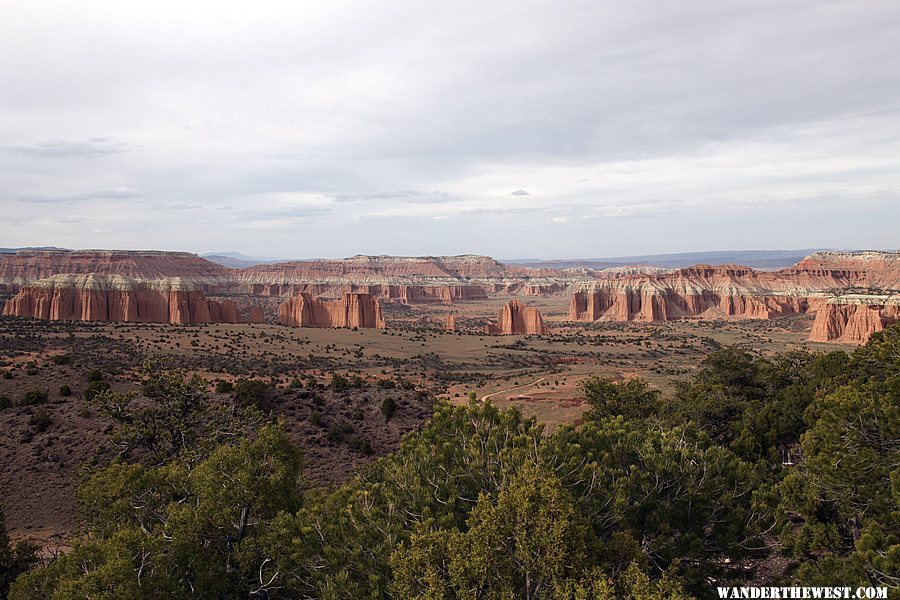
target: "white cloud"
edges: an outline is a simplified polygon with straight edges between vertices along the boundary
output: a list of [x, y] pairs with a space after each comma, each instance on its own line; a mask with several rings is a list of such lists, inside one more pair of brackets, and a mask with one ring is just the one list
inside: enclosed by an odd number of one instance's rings
[[[127, 246], [220, 251], [226, 243], [250, 255], [337, 256], [360, 252], [431, 253], [485, 252], [509, 257], [595, 255], [747, 247], [895, 246], [900, 189], [900, 11], [895, 0], [841, 1], [701, 0], [686, 6], [647, 0], [574, 3], [563, 10], [547, 0], [514, 3], [318, 2], [150, 2], [9, 0], [0, 23], [0, 199], [0, 233], [5, 245]], [[606, 219], [616, 219], [615, 227], [597, 235]], [[564, 218], [568, 227], [545, 229]]]

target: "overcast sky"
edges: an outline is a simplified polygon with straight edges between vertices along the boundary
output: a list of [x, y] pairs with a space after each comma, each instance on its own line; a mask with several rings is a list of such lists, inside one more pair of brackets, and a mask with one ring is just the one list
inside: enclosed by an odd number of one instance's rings
[[78, 248], [153, 248], [202, 252], [228, 250], [269, 257], [340, 257], [358, 253], [406, 255], [480, 253], [507, 258], [589, 257], [721, 249], [896, 248], [900, 226], [900, 0], [662, 0], [382, 2], [68, 1], [4, 0], [0, 32], [0, 246], [51, 245]]

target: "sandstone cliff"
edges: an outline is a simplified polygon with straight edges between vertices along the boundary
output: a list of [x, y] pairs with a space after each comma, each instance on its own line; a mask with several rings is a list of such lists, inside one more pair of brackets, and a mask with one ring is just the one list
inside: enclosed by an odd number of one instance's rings
[[451, 313], [446, 317], [443, 327], [444, 331], [451, 332], [455, 332], [457, 329], [455, 315]]
[[327, 300], [313, 299], [308, 293], [302, 293], [283, 302], [279, 309], [279, 322], [284, 325], [300, 327], [313, 327], [326, 328], [335, 327], [384, 328], [384, 322], [382, 318], [380, 305], [374, 297], [368, 294], [346, 293], [341, 300]]
[[514, 335], [549, 334], [549, 329], [545, 324], [538, 309], [526, 306], [520, 300], [512, 300], [500, 310], [496, 324], [488, 324], [485, 328], [485, 333], [492, 335]]
[[189, 253], [179, 252], [99, 250], [29, 250], [8, 254], [0, 254], [0, 286], [7, 290], [13, 290], [56, 275], [93, 275], [120, 276], [134, 280], [151, 281], [176, 277], [185, 283], [189, 283], [204, 291], [217, 286], [228, 285], [233, 271]]
[[825, 296], [850, 288], [864, 288], [876, 291], [900, 289], [900, 254], [887, 252], [863, 252], [859, 253], [818, 253], [810, 256], [791, 268], [778, 271], [760, 271], [733, 265], [710, 266], [700, 265], [683, 269], [648, 271], [613, 270], [601, 272], [594, 282], [575, 293], [571, 299], [569, 319], [579, 321], [610, 320], [619, 321], [652, 321], [691, 317], [769, 318], [814, 311]]
[[314, 296], [347, 293], [369, 293], [381, 299], [406, 303], [437, 302], [450, 303], [461, 301], [486, 299], [488, 293], [497, 293], [537, 295], [563, 292], [574, 282], [589, 283], [592, 277], [584, 271], [568, 272], [545, 269], [532, 269], [502, 264], [487, 256], [463, 255], [435, 257], [356, 256], [340, 260], [316, 260], [296, 261], [253, 266], [237, 272], [234, 276], [243, 288], [259, 295], [292, 295], [305, 292]]
[[112, 321], [172, 323], [240, 323], [241, 319], [236, 304], [231, 301], [220, 302], [207, 299], [202, 292], [175, 278], [144, 282], [121, 276], [83, 275], [55, 275], [23, 288], [5, 304], [3, 311], [4, 316], [16, 316], [50, 320]]
[[873, 297], [869, 296], [844, 296], [830, 299], [821, 306], [817, 312], [810, 336], [810, 341], [829, 342], [865, 343], [873, 333], [881, 330], [900, 319], [900, 296]]

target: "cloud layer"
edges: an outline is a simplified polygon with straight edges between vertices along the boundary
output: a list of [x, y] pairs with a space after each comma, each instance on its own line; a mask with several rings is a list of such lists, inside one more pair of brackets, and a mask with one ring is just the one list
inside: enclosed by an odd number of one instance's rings
[[230, 250], [265, 256], [344, 256], [356, 253], [428, 254], [478, 252], [503, 257], [575, 257], [735, 248], [894, 247], [900, 213], [900, 5], [894, 0], [750, 0], [671, 3], [656, 0], [492, 3], [372, 2], [81, 2], [9, 1], [0, 24], [0, 233], [4, 245]]

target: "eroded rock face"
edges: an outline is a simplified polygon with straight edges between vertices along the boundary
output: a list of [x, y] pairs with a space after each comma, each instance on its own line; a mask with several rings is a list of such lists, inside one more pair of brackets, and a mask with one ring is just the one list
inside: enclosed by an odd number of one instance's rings
[[778, 271], [760, 271], [733, 265], [718, 266], [698, 265], [686, 269], [652, 271], [618, 270], [601, 273], [597, 281], [574, 294], [570, 306], [569, 319], [579, 321], [609, 320], [614, 321], [652, 321], [691, 317], [769, 318], [813, 311], [825, 296], [846, 288], [859, 287], [894, 289], [900, 287], [900, 253], [866, 252], [862, 253], [816, 253], [791, 268]]
[[50, 320], [64, 320], [181, 323], [241, 323], [238, 307], [231, 301], [221, 302], [207, 299], [203, 293], [176, 279], [166, 279], [149, 282], [138, 281], [122, 276], [82, 275], [55, 275], [23, 288], [4, 305], [4, 316], [16, 316]]
[[873, 333], [881, 330], [900, 319], [900, 297], [884, 297], [877, 304], [873, 297], [845, 297], [832, 299], [822, 305], [817, 312], [810, 336], [810, 341], [826, 342], [865, 343]]
[[184, 283], [193, 285], [197, 289], [205, 291], [212, 287], [227, 284], [233, 271], [193, 254], [180, 252], [97, 250], [49, 250], [45, 251], [21, 251], [10, 254], [0, 254], [0, 285], [7, 289], [23, 287], [56, 275], [94, 275], [117, 276], [140, 281], [152, 281], [177, 277]]
[[345, 293], [368, 293], [381, 299], [406, 303], [440, 302], [445, 303], [486, 299], [488, 293], [522, 293], [534, 295], [545, 293], [560, 293], [571, 285], [573, 279], [581, 283], [589, 282], [591, 278], [583, 273], [575, 274], [546, 269], [532, 269], [502, 264], [489, 257], [472, 255], [430, 257], [356, 256], [340, 260], [322, 260], [296, 261], [249, 267], [236, 274], [237, 280], [248, 290], [257, 295], [293, 295], [306, 292], [314, 296], [334, 296]]
[[315, 299], [307, 293], [302, 293], [297, 296], [289, 299], [279, 307], [279, 322], [287, 326], [329, 328], [333, 327], [384, 328], [384, 323], [378, 301], [371, 294], [347, 293], [339, 300], [325, 300]]
[[548, 334], [549, 329], [544, 322], [538, 309], [526, 306], [520, 300], [512, 300], [503, 307], [499, 313], [497, 323], [487, 325], [484, 332], [490, 335], [515, 335]]
[[457, 330], [455, 315], [451, 313], [446, 317], [443, 328], [445, 330], [443, 331], [454, 332]]

